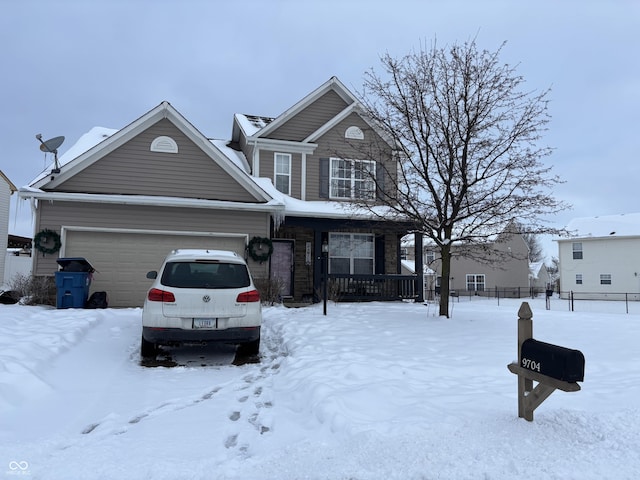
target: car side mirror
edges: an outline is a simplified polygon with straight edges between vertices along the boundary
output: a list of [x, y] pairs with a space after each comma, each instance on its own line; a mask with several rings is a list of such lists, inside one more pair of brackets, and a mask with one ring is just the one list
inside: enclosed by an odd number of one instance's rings
[[156, 279], [157, 277], [158, 272], [156, 271], [150, 271], [146, 274], [146, 278], [151, 279]]

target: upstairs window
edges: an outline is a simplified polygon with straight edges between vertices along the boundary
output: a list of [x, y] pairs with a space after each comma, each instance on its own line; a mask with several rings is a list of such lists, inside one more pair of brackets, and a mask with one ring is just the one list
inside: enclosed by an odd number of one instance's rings
[[576, 284], [580, 285], [583, 284], [583, 278], [582, 274], [576, 274], [575, 278], [576, 282]]
[[612, 283], [612, 278], [611, 274], [600, 274], [600, 284], [603, 285], [611, 285]]
[[435, 251], [431, 250], [427, 250], [425, 256], [425, 260], [427, 265], [428, 265], [434, 262], [436, 257], [435, 256]]
[[375, 185], [376, 165], [375, 161], [365, 160], [349, 160], [345, 159], [331, 158], [330, 173], [329, 192], [330, 198], [343, 199], [375, 200]]
[[572, 244], [573, 254], [573, 259], [583, 259], [583, 252], [582, 243], [580, 242], [576, 242]]
[[274, 153], [274, 184], [277, 190], [287, 195], [290, 195], [291, 187], [291, 155], [282, 153]]

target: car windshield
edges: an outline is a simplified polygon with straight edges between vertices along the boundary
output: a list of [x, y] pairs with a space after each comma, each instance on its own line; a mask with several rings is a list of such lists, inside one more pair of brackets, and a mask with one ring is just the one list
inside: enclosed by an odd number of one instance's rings
[[180, 261], [167, 263], [162, 275], [161, 281], [162, 285], [179, 288], [240, 288], [250, 286], [249, 274], [245, 265], [232, 263], [192, 261]]

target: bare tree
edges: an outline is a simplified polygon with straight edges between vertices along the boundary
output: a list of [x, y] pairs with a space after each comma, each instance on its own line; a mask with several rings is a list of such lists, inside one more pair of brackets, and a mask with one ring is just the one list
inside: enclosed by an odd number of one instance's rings
[[532, 233], [522, 233], [522, 237], [526, 244], [529, 250], [529, 262], [538, 262], [543, 261], [545, 256], [543, 248], [541, 244], [537, 235]]
[[365, 74], [364, 89], [360, 96], [363, 111], [397, 147], [399, 164], [397, 168], [376, 172], [376, 185], [379, 199], [399, 217], [411, 219], [417, 231], [430, 240], [439, 251], [442, 264], [440, 315], [449, 317], [448, 303], [451, 257], [459, 250], [480, 252], [483, 248], [464, 248], [486, 245], [504, 230], [509, 222], [516, 221], [521, 227], [521, 232], [530, 234], [559, 233], [557, 229], [544, 226], [540, 219], [544, 215], [562, 210], [567, 207], [552, 196], [550, 189], [561, 180], [550, 174], [551, 168], [542, 164], [541, 159], [551, 154], [551, 148], [537, 145], [549, 119], [547, 108], [547, 91], [540, 93], [522, 91], [524, 81], [511, 66], [500, 64], [498, 59], [502, 46], [496, 52], [478, 51], [475, 41], [440, 49], [434, 44], [397, 60], [386, 53], [381, 59], [384, 77], [371, 70]]
[[556, 257], [552, 257], [550, 265], [546, 265], [547, 271], [549, 275], [551, 283], [552, 283], [558, 292], [560, 292], [560, 288], [559, 279], [560, 281], [559, 272], [559, 259]]

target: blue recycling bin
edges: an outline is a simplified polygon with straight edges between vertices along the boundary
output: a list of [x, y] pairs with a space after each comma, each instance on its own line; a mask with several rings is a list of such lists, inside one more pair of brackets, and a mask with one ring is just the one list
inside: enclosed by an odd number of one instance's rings
[[57, 294], [56, 303], [57, 309], [70, 308], [84, 308], [88, 297], [92, 278], [92, 274], [95, 270], [85, 258], [78, 257], [72, 258], [58, 258], [57, 261], [60, 267], [59, 271], [55, 272], [56, 292]]

